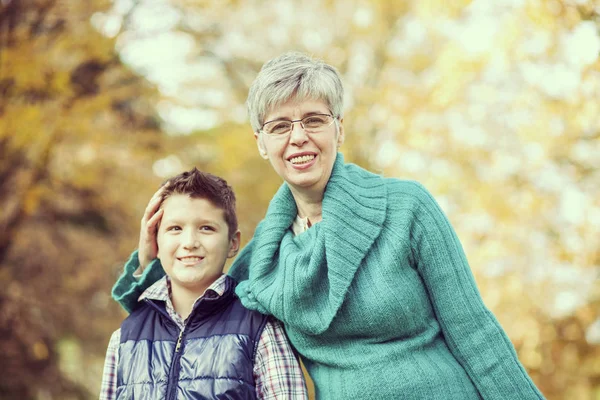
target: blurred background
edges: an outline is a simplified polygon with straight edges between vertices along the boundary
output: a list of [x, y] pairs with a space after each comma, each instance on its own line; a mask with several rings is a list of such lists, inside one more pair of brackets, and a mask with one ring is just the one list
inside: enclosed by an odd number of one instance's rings
[[421, 181], [437, 198], [458, 232], [485, 300], [508, 333], [530, 375], [548, 399], [600, 400], [600, 33], [600, 1], [588, 0], [300, 0], [113, 0], [0, 0], [0, 399], [92, 399], [98, 396], [106, 344], [125, 314], [110, 297], [110, 289], [138, 240], [139, 221], [148, 200], [164, 178], [195, 166], [225, 177], [236, 191], [244, 243], [250, 238], [280, 180], [257, 152], [244, 106], [247, 90], [263, 62], [287, 50], [300, 50], [338, 66], [347, 88], [345, 126], [347, 141], [342, 149], [348, 160], [385, 175]]

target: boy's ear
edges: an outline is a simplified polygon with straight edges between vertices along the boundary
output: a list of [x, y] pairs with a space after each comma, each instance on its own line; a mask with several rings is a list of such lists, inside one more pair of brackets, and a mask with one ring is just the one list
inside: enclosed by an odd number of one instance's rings
[[238, 229], [230, 240], [230, 244], [228, 253], [227, 257], [230, 258], [234, 257], [238, 252], [240, 247], [241, 239], [241, 233]]
[[264, 160], [268, 159], [268, 157], [267, 152], [262, 139], [259, 132], [254, 132], [254, 137], [256, 141], [259, 152], [259, 153]]

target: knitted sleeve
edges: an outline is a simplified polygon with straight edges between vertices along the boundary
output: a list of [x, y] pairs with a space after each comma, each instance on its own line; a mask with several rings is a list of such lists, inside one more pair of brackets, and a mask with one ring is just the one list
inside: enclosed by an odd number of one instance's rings
[[464, 368], [484, 399], [544, 399], [519, 361], [514, 347], [493, 314], [484, 305], [460, 242], [448, 220], [434, 199], [425, 188], [418, 184], [414, 192], [417, 202], [414, 208], [411, 229], [411, 244], [417, 269], [421, 275], [432, 303], [438, 321], [450, 350]]
[[141, 277], [135, 278], [133, 275], [139, 266], [138, 252], [136, 249], [126, 263], [123, 272], [115, 284], [112, 289], [112, 296], [127, 312], [131, 313], [137, 306], [139, 296], [149, 287], [165, 275], [165, 273], [159, 259], [154, 259], [148, 267], [144, 271]]

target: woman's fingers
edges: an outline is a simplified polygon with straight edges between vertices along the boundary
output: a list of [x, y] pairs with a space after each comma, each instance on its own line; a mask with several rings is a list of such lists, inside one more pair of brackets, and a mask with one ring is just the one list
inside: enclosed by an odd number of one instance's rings
[[161, 187], [153, 196], [149, 202], [144, 213], [141, 223], [140, 236], [138, 250], [138, 257], [141, 270], [143, 270], [151, 261], [157, 257], [158, 249], [156, 239], [157, 227], [162, 217], [163, 210], [159, 209], [162, 198], [163, 188]]
[[146, 207], [144, 215], [142, 219], [142, 225], [145, 225], [152, 217], [156, 212], [160, 205], [162, 198], [163, 187], [161, 187], [153, 196]]
[[140, 240], [138, 248], [138, 257], [142, 270], [154, 259], [158, 256], [157, 233], [157, 227], [163, 215], [163, 209], [159, 209], [142, 228], [140, 236]]
[[146, 230], [149, 236], [151, 236], [154, 240], [156, 237], [156, 233], [158, 224], [162, 218], [163, 213], [164, 209], [163, 210], [162, 208], [157, 211], [154, 214], [148, 221], [146, 225]]

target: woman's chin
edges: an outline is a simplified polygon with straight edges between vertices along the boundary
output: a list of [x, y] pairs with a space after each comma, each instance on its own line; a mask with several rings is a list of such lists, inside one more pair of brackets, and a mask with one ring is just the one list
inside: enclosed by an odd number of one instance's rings
[[306, 176], [295, 176], [287, 177], [286, 182], [297, 190], [313, 190], [317, 188], [324, 188], [326, 184], [323, 180], [318, 177], [305, 175]]

